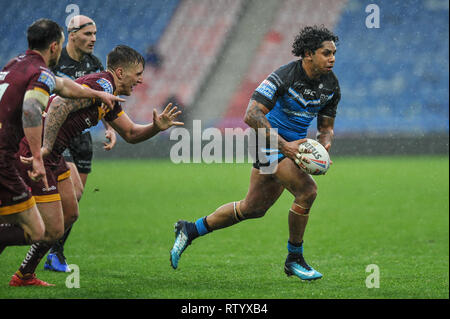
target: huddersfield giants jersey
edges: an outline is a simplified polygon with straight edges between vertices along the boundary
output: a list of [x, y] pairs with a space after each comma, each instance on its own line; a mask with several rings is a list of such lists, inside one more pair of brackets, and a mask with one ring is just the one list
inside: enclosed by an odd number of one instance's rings
[[[23, 101], [26, 91], [31, 90], [38, 90], [47, 95], [51, 94], [55, 87], [56, 83], [55, 77], [52, 72], [48, 69], [41, 55], [31, 50], [27, 50], [26, 53], [18, 56], [9, 61], [0, 73], [0, 157], [4, 156], [8, 153], [8, 157], [14, 156], [18, 149], [19, 143], [24, 134], [22, 123]], [[0, 166], [4, 162], [2, 157], [0, 160]]]
[[85, 54], [79, 62], [71, 58], [67, 52], [66, 46], [64, 47], [61, 53], [61, 56], [57, 66], [52, 69], [55, 75], [63, 77], [67, 77], [74, 80], [88, 74], [100, 72], [104, 70], [103, 66], [99, 59], [95, 56], [91, 54]]
[[[96, 125], [103, 118], [107, 121], [113, 121], [124, 113], [120, 104], [116, 103], [113, 110], [104, 112], [101, 106], [102, 102], [99, 100], [93, 100], [92, 105], [69, 114], [67, 118], [59, 130], [52, 152], [49, 156], [49, 158], [53, 163], [57, 163], [61, 154], [68, 146], [73, 137], [80, 135], [84, 130]], [[105, 71], [98, 73], [93, 73], [82, 77], [76, 80], [77, 83], [90, 87], [92, 89], [100, 91], [102, 90], [111, 94], [114, 94], [115, 88], [114, 79], [110, 72]], [[48, 111], [51, 101], [50, 101], [46, 111]]]
[[273, 128], [277, 128], [280, 135], [288, 141], [298, 140], [306, 137], [308, 129], [313, 119], [318, 115], [323, 115], [335, 118], [337, 106], [340, 100], [340, 89], [338, 81], [333, 71], [323, 75], [317, 80], [309, 79], [302, 66], [302, 60], [296, 60], [281, 67], [269, 75], [257, 88], [252, 95], [252, 99], [264, 105], [270, 110], [266, 115], [266, 117]]

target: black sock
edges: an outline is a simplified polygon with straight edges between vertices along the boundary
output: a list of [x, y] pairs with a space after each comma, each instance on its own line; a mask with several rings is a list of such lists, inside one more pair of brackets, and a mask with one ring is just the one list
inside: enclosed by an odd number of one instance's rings
[[186, 228], [188, 235], [189, 239], [192, 240], [200, 236], [195, 225], [195, 223], [190, 222], [186, 224]]
[[21, 275], [32, 274], [33, 274], [41, 259], [43, 258], [50, 248], [50, 245], [47, 244], [43, 242], [39, 242], [41, 243], [36, 243], [32, 245], [31, 245], [30, 249], [27, 253], [27, 254], [18, 271]]
[[71, 231], [73, 225], [71, 225], [65, 232], [63, 236], [58, 240], [57, 240], [51, 248], [49, 252], [50, 253], [63, 253], [64, 249], [64, 245]]

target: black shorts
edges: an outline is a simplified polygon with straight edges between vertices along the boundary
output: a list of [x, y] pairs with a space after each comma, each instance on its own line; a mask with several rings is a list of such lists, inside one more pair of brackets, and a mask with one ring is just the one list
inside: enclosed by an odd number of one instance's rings
[[273, 169], [275, 167], [272, 165], [276, 165], [282, 161], [286, 156], [280, 152], [277, 148], [270, 148], [270, 145], [267, 144], [262, 147], [258, 145], [258, 140], [255, 138], [256, 144], [255, 146], [249, 145], [253, 160], [254, 160], [253, 165], [254, 169], [262, 170], [260, 169], [266, 170], [266, 173], [270, 171], [275, 172]]
[[[258, 158], [255, 162], [254, 160], [253, 167], [256, 169], [260, 170], [262, 166], [263, 167], [268, 167], [270, 164], [270, 162], [266, 161], [263, 163], [260, 162]], [[283, 156], [277, 159], [278, 164], [279, 163], [284, 159], [287, 157]]]
[[71, 162], [75, 164], [77, 168], [79, 173], [89, 174], [91, 171], [93, 152], [92, 140], [90, 132], [87, 132], [73, 138], [69, 146], [63, 153], [64, 158], [67, 162]]

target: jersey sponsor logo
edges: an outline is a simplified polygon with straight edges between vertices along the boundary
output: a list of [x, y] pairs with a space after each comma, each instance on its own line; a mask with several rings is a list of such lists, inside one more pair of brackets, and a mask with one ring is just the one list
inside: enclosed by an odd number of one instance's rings
[[309, 103], [311, 105], [319, 105], [323, 104], [329, 100], [334, 96], [334, 93], [333, 93], [329, 95], [321, 94], [320, 98], [319, 99], [311, 100], [306, 100], [302, 94], [297, 92], [293, 89], [289, 87], [288, 91], [290, 95], [304, 107], [308, 107]]
[[269, 99], [273, 99], [275, 93], [277, 89], [276, 85], [266, 79], [257, 87], [256, 91]]
[[296, 111], [284, 108], [283, 111], [285, 113], [289, 115], [311, 119], [315, 117], [317, 114], [316, 112], [300, 111]]
[[107, 80], [103, 78], [101, 78], [96, 81], [96, 83], [97, 83], [102, 87], [105, 92], [112, 94], [113, 92], [113, 87], [110, 81]]
[[89, 118], [85, 118], [85, 122], [90, 128], [92, 125], [92, 123]]
[[76, 71], [75, 76], [75, 78], [79, 78], [85, 75], [86, 73], [86, 71]]
[[62, 65], [58, 68], [63, 69], [70, 69], [76, 67], [73, 65]]
[[327, 102], [333, 97], [334, 93], [329, 95], [328, 96], [324, 94], [321, 94], [320, 97], [320, 104], [325, 104]]
[[10, 71], [4, 71], [0, 72], [0, 81], [4, 80], [9, 72]]
[[53, 92], [54, 89], [56, 85], [55, 79], [53, 75], [49, 72], [45, 71], [41, 71], [41, 73], [37, 81], [42, 83], [46, 85], [49, 89], [50, 93]]
[[303, 95], [307, 95], [314, 96], [316, 95], [316, 91], [309, 89], [305, 89], [303, 93], [305, 94]]

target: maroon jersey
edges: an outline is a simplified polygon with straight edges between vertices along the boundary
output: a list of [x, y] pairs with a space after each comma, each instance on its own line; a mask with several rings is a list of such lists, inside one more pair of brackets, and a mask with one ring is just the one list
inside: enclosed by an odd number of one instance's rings
[[5, 215], [19, 213], [32, 207], [35, 203], [28, 186], [20, 176], [16, 166], [17, 162], [15, 154], [19, 148], [19, 142], [24, 136], [22, 121], [22, 106], [25, 93], [29, 90], [38, 90], [48, 95], [54, 90], [56, 84], [54, 75], [47, 67], [41, 55], [33, 51], [29, 50], [24, 54], [18, 56], [10, 61], [0, 72], [0, 215]]
[[[59, 162], [59, 159], [62, 153], [68, 146], [73, 138], [81, 134], [84, 130], [96, 125], [103, 118], [107, 121], [112, 121], [119, 117], [123, 112], [121, 105], [117, 102], [112, 111], [104, 111], [101, 107], [102, 102], [99, 100], [93, 100], [92, 105], [69, 114], [67, 118], [60, 128], [51, 153], [46, 161], [47, 163], [55, 164]], [[92, 89], [100, 91], [102, 90], [114, 95], [115, 88], [114, 79], [110, 72], [105, 71], [103, 72], [95, 73], [84, 76], [76, 80], [77, 83], [88, 86]]]
[[11, 159], [17, 151], [20, 141], [24, 135], [22, 123], [22, 109], [23, 99], [26, 91], [31, 90], [39, 90], [47, 95], [51, 94], [55, 87], [55, 77], [52, 72], [48, 69], [41, 55], [33, 51], [29, 50], [24, 54], [13, 58], [3, 69], [0, 73], [0, 157], [5, 157], [0, 160], [0, 168], [5, 159]]

